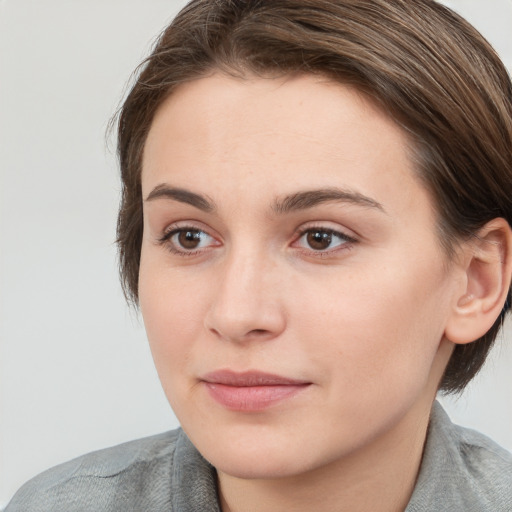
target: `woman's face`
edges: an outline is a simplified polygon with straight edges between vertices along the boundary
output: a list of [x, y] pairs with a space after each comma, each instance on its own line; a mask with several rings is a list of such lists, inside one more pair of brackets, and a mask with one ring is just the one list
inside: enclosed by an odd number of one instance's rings
[[464, 284], [458, 266], [447, 262], [436, 234], [434, 210], [428, 195], [414, 176], [403, 132], [388, 118], [355, 91], [318, 77], [237, 80], [218, 74], [183, 85], [160, 107], [148, 136], [143, 162], [144, 233], [139, 282], [140, 304], [155, 363], [166, 395], [185, 431], [204, 456], [221, 471], [240, 477], [278, 477], [308, 472], [411, 435], [428, 412], [452, 345], [442, 336], [454, 302]]

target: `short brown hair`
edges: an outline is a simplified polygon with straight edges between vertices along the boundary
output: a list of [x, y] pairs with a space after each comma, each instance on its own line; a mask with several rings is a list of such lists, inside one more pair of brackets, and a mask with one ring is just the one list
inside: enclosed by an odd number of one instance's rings
[[[405, 130], [412, 142], [416, 169], [437, 208], [440, 239], [449, 255], [458, 241], [472, 237], [486, 222], [501, 216], [512, 226], [512, 86], [506, 70], [494, 50], [472, 26], [454, 12], [432, 0], [192, 0], [163, 32], [151, 54], [141, 66], [141, 71], [119, 114], [118, 144], [122, 181], [122, 198], [118, 221], [118, 237], [122, 283], [127, 297], [137, 304], [139, 267], [143, 228], [141, 185], [141, 163], [146, 138], [156, 111], [176, 86], [219, 70], [242, 77], [248, 74], [268, 76], [302, 73], [319, 74], [355, 87], [370, 97]], [[447, 392], [461, 391], [482, 366], [510, 306], [511, 291], [500, 316], [488, 333], [474, 343], [457, 345], [442, 380], [441, 389]]]

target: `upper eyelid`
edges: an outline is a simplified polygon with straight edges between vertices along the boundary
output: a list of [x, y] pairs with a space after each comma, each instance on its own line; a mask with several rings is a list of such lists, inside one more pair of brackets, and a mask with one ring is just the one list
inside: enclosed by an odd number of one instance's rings
[[204, 226], [203, 222], [195, 221], [191, 221], [185, 220], [183, 221], [176, 221], [169, 224], [162, 230], [162, 234], [161, 238], [163, 238], [174, 232], [187, 229], [199, 231], [203, 232], [210, 236], [215, 237], [210, 232], [211, 230]]
[[[332, 229], [312, 228], [307, 228], [297, 235], [293, 243], [295, 243], [302, 239], [304, 235], [311, 231], [323, 231], [330, 234], [338, 237], [347, 243], [342, 245], [344, 245], [359, 242], [356, 238], [346, 234], [344, 232]], [[328, 252], [329, 250], [328, 248], [323, 252]]]
[[300, 235], [302, 235], [310, 231], [322, 231], [338, 235], [349, 238], [350, 236], [342, 230], [340, 229], [333, 228], [322, 226], [309, 226], [311, 227], [299, 228], [298, 233]]
[[360, 235], [352, 230], [339, 226], [333, 227], [329, 221], [320, 221], [316, 222], [314, 221], [310, 223], [304, 223], [296, 229], [295, 236], [301, 236], [309, 231], [314, 230], [324, 231], [339, 235], [349, 240], [354, 241], [359, 241]]

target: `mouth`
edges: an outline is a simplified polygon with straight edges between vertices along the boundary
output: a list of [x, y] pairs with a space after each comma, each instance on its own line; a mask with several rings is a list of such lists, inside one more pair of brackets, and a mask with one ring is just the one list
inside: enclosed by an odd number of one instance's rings
[[258, 371], [251, 371], [239, 373], [228, 370], [220, 370], [204, 375], [201, 380], [212, 398], [221, 405], [232, 411], [251, 412], [262, 411], [283, 400], [290, 399], [310, 386], [311, 382], [304, 381]]

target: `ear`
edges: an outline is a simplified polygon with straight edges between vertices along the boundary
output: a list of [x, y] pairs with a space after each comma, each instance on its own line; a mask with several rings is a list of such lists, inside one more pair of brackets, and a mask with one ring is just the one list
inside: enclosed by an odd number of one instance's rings
[[456, 344], [465, 344], [477, 340], [490, 329], [498, 317], [504, 306], [511, 285], [512, 267], [512, 231], [508, 222], [500, 217], [487, 223], [477, 234], [473, 239], [465, 243], [462, 249], [461, 261], [463, 266], [464, 276], [464, 290], [455, 297], [452, 313], [449, 318], [445, 330], [445, 337]]

